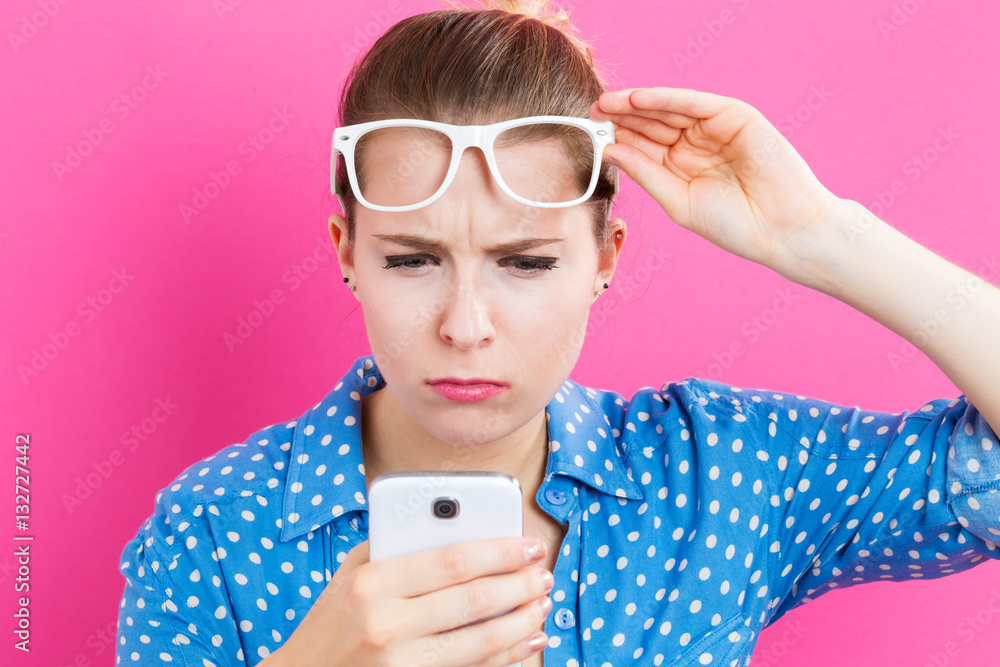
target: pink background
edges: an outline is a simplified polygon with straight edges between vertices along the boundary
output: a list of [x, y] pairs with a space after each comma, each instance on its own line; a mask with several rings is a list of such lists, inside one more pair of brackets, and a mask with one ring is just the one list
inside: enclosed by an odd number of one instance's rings
[[[365, 49], [392, 21], [439, 6], [414, 0], [386, 2], [219, 0], [160, 3], [6, 0], [2, 5], [0, 178], [0, 264], [3, 268], [2, 431], [13, 479], [15, 434], [31, 433], [32, 654], [16, 652], [6, 631], [3, 664], [112, 664], [118, 606], [124, 582], [117, 569], [120, 551], [153, 509], [153, 496], [186, 466], [261, 427], [294, 418], [324, 396], [356, 357], [369, 352], [360, 312], [329, 256], [325, 220], [338, 207], [328, 190], [328, 156], [339, 91], [357, 43]], [[780, 127], [828, 189], [870, 206], [898, 180], [896, 200], [880, 212], [889, 222], [953, 262], [976, 272], [1000, 249], [996, 216], [1000, 6], [984, 0], [806, 3], [797, 0], [683, 1], [567, 2], [585, 36], [596, 38], [597, 56], [617, 74], [616, 88], [665, 85], [700, 89], [744, 99]], [[626, 393], [689, 376], [711, 377], [733, 385], [775, 389], [883, 411], [915, 410], [932, 398], [958, 396], [959, 390], [922, 354], [892, 365], [905, 341], [857, 311], [723, 251], [674, 224], [630, 179], [619, 207], [631, 228], [616, 281], [593, 309], [594, 327], [572, 378], [586, 385]], [[757, 665], [987, 665], [1000, 653], [1000, 615], [995, 614], [1000, 564], [992, 562], [944, 579], [876, 584], [833, 592], [787, 615], [759, 637]], [[278, 288], [284, 298], [249, 338], [230, 349], [223, 338]], [[0, 552], [0, 609], [10, 629], [16, 561], [12, 546]], [[180, 211], [232, 160], [238, 170], [187, 223]], [[97, 468], [109, 474], [90, 495], [68, 509], [65, 502]], [[17, 370], [45, 348], [46, 368], [23, 381]], [[793, 305], [773, 320], [768, 312], [779, 291], [788, 289]], [[671, 254], [654, 272], [640, 271], [654, 248]], [[937, 154], [934, 138], [949, 126], [959, 139]], [[915, 179], [912, 157], [925, 152], [934, 162]], [[162, 423], [152, 420], [158, 400], [174, 406]], [[247, 141], [254, 134], [270, 142], [250, 158]], [[144, 424], [152, 433], [123, 443], [123, 434]], [[0, 509], [11, 518], [14, 503], [9, 486]], [[267, 134], [275, 109], [290, 117]], [[744, 354], [724, 358], [733, 341], [743, 344]], [[691, 61], [677, 65], [675, 55], [690, 48]], [[79, 162], [66, 154], [81, 144]], [[967, 629], [978, 612], [980, 631]]]

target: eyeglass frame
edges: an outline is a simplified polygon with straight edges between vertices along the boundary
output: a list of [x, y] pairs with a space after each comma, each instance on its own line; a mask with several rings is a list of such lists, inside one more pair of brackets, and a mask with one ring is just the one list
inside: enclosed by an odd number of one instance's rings
[[[485, 125], [456, 125], [420, 119], [388, 119], [338, 127], [334, 129], [331, 156], [331, 191], [337, 197], [342, 209], [346, 213], [344, 194], [336, 175], [337, 155], [344, 155], [348, 176], [354, 195], [361, 204], [373, 210], [399, 212], [414, 210], [431, 204], [443, 195], [453, 181], [465, 149], [474, 146], [484, 151], [492, 177], [506, 194], [520, 203], [543, 208], [561, 208], [577, 205], [586, 201], [592, 196], [599, 178], [604, 147], [615, 142], [613, 122], [568, 116], [543, 115], [518, 118]], [[595, 146], [594, 161], [590, 183], [584, 195], [568, 202], [537, 202], [521, 197], [512, 191], [503, 180], [493, 154], [493, 141], [504, 131], [514, 127], [543, 123], [557, 123], [575, 126], [587, 131]], [[421, 203], [402, 206], [388, 206], [372, 204], [361, 195], [355, 167], [354, 152], [358, 140], [371, 130], [399, 126], [419, 127], [436, 130], [449, 137], [452, 144], [451, 161], [443, 182], [435, 193]], [[619, 190], [619, 167], [613, 166], [613, 187], [608, 199], [608, 215], [610, 219], [612, 200]]]

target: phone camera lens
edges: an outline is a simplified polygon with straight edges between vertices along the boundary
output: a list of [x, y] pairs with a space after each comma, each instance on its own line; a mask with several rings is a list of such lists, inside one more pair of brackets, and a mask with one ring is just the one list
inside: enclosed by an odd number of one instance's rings
[[436, 498], [433, 504], [433, 515], [438, 518], [445, 519], [451, 519], [458, 515], [458, 503], [454, 499], [448, 498]]

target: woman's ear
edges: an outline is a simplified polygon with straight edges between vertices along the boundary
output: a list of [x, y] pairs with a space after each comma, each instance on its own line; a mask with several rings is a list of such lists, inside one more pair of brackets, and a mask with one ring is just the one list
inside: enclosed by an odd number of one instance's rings
[[616, 267], [617, 261], [624, 243], [626, 235], [626, 226], [623, 219], [619, 218], [609, 221], [608, 226], [609, 243], [613, 245], [614, 252], [610, 252], [611, 248], [606, 246], [604, 250], [599, 256], [599, 272], [598, 277], [600, 284], [598, 288], [602, 288], [604, 283], [610, 283]]
[[336, 251], [343, 276], [347, 278], [352, 284], [356, 284], [354, 278], [353, 255], [353, 247], [349, 242], [347, 221], [345, 217], [339, 214], [332, 214], [328, 221], [329, 231], [334, 247]]

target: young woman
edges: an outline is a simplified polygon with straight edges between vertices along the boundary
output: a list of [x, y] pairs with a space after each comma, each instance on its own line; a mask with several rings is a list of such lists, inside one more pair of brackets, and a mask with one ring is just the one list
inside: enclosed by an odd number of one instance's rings
[[[1000, 556], [1000, 489], [999, 392], [1000, 291], [910, 240], [855, 202], [838, 198], [820, 184], [795, 150], [757, 110], [737, 100], [687, 89], [655, 88], [607, 92], [584, 44], [539, 8], [502, 3], [499, 10], [450, 9], [409, 17], [391, 28], [357, 64], [344, 90], [335, 140], [333, 186], [345, 212], [329, 222], [345, 282], [362, 306], [373, 355], [359, 358], [322, 400], [295, 420], [270, 426], [190, 467], [157, 496], [157, 511], [124, 548], [121, 567], [127, 583], [119, 612], [119, 664], [371, 666], [565, 665], [746, 665], [760, 632], [786, 612], [832, 589], [873, 581], [941, 577]], [[933, 400], [912, 413], [888, 414], [691, 378], [625, 397], [568, 381], [582, 346], [589, 308], [610, 285], [628, 228], [609, 216], [618, 167], [660, 203], [671, 219], [729, 251], [850, 304], [905, 337], [962, 293], [970, 296], [920, 348], [964, 391], [959, 398]], [[465, 543], [375, 563], [368, 560], [366, 496], [370, 481], [386, 471], [499, 470], [517, 477], [524, 493], [525, 537]]]

